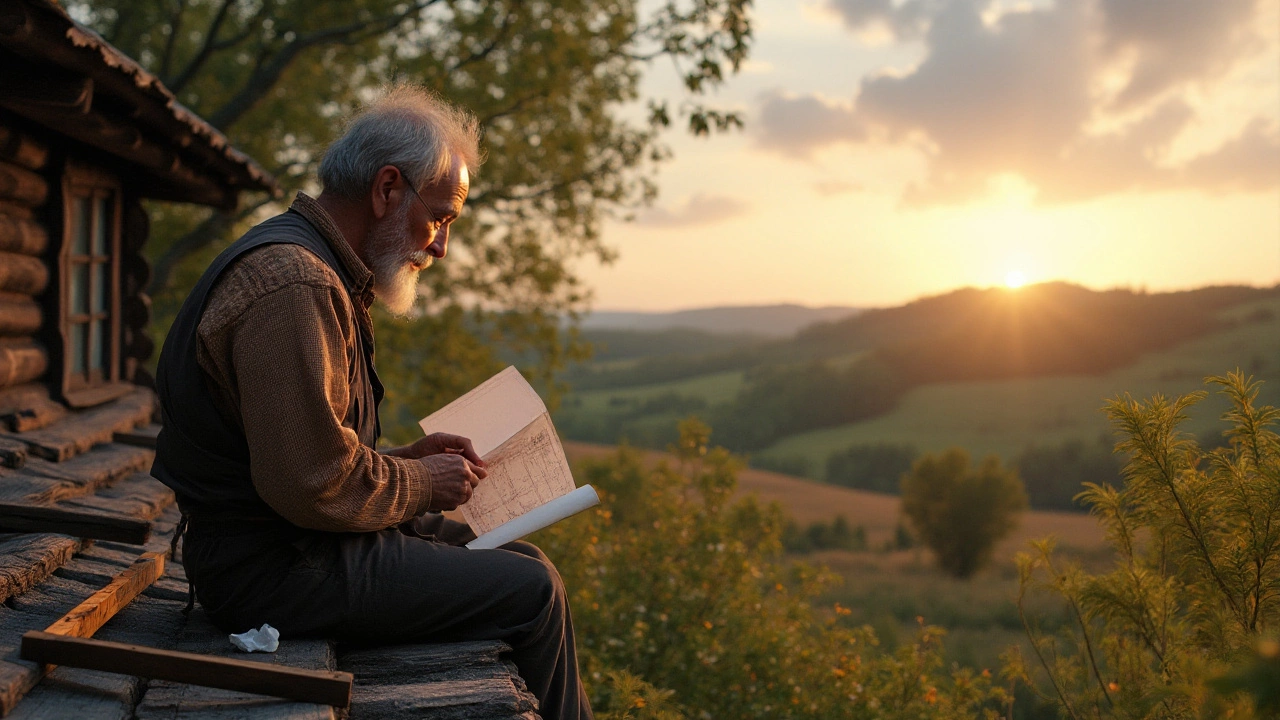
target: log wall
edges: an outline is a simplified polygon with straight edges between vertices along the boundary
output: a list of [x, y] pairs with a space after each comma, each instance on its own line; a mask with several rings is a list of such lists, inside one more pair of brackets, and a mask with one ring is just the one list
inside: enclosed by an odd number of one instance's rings
[[43, 379], [49, 367], [48, 351], [39, 340], [46, 317], [41, 301], [49, 301], [42, 295], [49, 286], [52, 274], [49, 258], [51, 231], [45, 224], [47, 218], [56, 215], [50, 211], [50, 204], [60, 200], [48, 178], [50, 156], [49, 147], [20, 128], [13, 126], [0, 116], [0, 390]]

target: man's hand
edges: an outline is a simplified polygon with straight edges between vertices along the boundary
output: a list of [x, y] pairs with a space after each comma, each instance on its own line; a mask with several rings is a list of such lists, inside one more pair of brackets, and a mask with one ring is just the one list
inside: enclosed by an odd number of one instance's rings
[[409, 445], [385, 451], [385, 454], [413, 459], [419, 459], [444, 453], [452, 453], [461, 455], [474, 465], [484, 468], [484, 463], [474, 449], [471, 440], [465, 437], [446, 433], [433, 433]]
[[473, 463], [459, 451], [449, 451], [444, 453], [429, 455], [419, 459], [427, 468], [431, 478], [431, 501], [428, 510], [439, 511], [452, 510], [465, 503], [471, 498], [473, 488], [487, 475], [487, 471], [482, 467]]

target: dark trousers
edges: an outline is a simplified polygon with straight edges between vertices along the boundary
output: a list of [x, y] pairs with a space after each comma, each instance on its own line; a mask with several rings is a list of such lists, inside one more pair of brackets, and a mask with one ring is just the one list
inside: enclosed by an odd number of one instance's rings
[[459, 546], [474, 537], [468, 527], [433, 514], [394, 529], [365, 533], [330, 533], [306, 530], [280, 522], [205, 522], [193, 517], [184, 541], [182, 561], [200, 602], [212, 621], [227, 632], [242, 632], [269, 622], [285, 637], [326, 637], [361, 645], [482, 640], [502, 640], [513, 648], [511, 658], [539, 703], [541, 716], [550, 720], [592, 718], [592, 714], [579, 677], [572, 621], [562, 580], [550, 560], [534, 545], [519, 541], [495, 550], [470, 550]]

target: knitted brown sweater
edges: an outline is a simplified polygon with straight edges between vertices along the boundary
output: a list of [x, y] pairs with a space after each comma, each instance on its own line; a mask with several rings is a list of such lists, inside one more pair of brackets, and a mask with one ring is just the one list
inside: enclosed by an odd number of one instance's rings
[[416, 460], [384, 455], [361, 444], [353, 430], [342, 424], [348, 408], [348, 365], [358, 351], [355, 338], [361, 326], [371, 329], [372, 276], [317, 201], [300, 193], [292, 206], [320, 230], [355, 283], [357, 303], [352, 302], [339, 276], [314, 254], [294, 244], [269, 245], [249, 252], [225, 270], [209, 297], [198, 328], [198, 361], [209, 377], [219, 410], [231, 422], [242, 427], [249, 445], [252, 482], [260, 497], [285, 518], [298, 526], [329, 531], [368, 531], [386, 528], [424, 513], [430, 502], [430, 477], [425, 466]]

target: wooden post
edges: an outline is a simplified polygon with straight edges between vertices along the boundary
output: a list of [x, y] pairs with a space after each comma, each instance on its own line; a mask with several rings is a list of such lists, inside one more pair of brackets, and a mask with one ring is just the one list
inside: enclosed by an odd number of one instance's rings
[[136, 645], [62, 636], [40, 631], [29, 631], [22, 636], [21, 654], [24, 659], [61, 665], [273, 696], [299, 701], [345, 707], [350, 704], [353, 676], [345, 672], [308, 670], [257, 662], [158, 649]]

